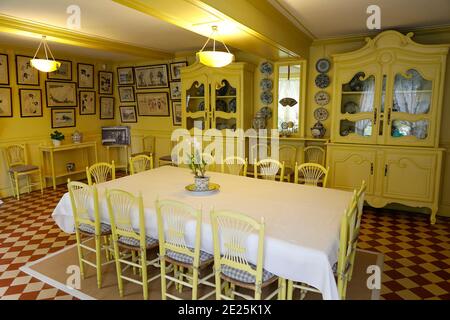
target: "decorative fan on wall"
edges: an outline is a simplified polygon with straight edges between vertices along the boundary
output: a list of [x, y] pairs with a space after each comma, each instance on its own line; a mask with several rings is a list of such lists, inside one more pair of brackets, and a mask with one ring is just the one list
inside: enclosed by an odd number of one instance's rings
[[288, 107], [286, 106], [292, 107], [298, 103], [295, 99], [287, 97], [282, 99], [278, 102], [284, 107]]

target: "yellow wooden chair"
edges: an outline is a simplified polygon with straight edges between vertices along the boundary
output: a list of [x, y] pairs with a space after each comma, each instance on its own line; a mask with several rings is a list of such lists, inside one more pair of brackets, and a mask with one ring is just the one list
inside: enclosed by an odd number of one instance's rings
[[284, 164], [277, 160], [273, 159], [263, 159], [259, 161], [255, 161], [253, 177], [257, 178], [261, 177], [263, 179], [270, 180], [274, 180], [284, 181]]
[[[227, 299], [234, 299], [235, 296], [246, 299], [251, 299], [260, 300], [262, 296], [262, 290], [276, 281], [278, 281], [277, 289], [272, 292], [267, 294], [266, 299], [271, 299], [277, 295], [283, 299], [285, 295], [285, 280], [278, 277], [263, 269], [265, 226], [263, 217], [260, 222], [243, 214], [226, 211], [211, 211], [211, 219], [214, 247], [214, 264], [215, 274], [216, 300]], [[248, 262], [248, 240], [253, 237], [257, 237], [258, 241], [257, 261], [255, 265]], [[236, 286], [254, 291], [254, 297], [236, 290]], [[226, 288], [225, 293], [222, 292], [228, 283], [231, 284], [230, 288]], [[225, 285], [220, 284], [223, 279], [225, 281]]]
[[319, 164], [323, 166], [325, 165], [325, 149], [321, 147], [317, 146], [310, 146], [305, 148], [304, 149], [304, 162], [307, 163], [315, 163]]
[[300, 165], [296, 164], [295, 169], [295, 177], [294, 182], [312, 186], [317, 186], [322, 185], [322, 187], [326, 187], [329, 168], [330, 167], [326, 168], [319, 164], [313, 163], [304, 163]]
[[[147, 267], [150, 265], [158, 267], [158, 258], [148, 261], [147, 258], [147, 251], [158, 247], [158, 241], [146, 235], [144, 211], [142, 195], [135, 196], [125, 191], [112, 189], [106, 191], [106, 195], [110, 220], [112, 231], [114, 254], [120, 296], [123, 297], [124, 293], [123, 283], [123, 279], [138, 284], [142, 286], [144, 299], [148, 300], [148, 283], [160, 277], [159, 273], [155, 276], [149, 279]], [[134, 272], [139, 269], [141, 276], [140, 280], [124, 275], [124, 271], [132, 266]], [[132, 218], [133, 212], [136, 207], [138, 211], [139, 223], [139, 230], [135, 230], [132, 225]], [[126, 265], [122, 270], [122, 264]]]
[[253, 145], [249, 147], [249, 159], [253, 160], [253, 163], [249, 164], [247, 168], [247, 175], [251, 177], [254, 177], [254, 167], [257, 161], [263, 159], [270, 158], [271, 153], [271, 149], [270, 145], [262, 143], [258, 143]]
[[[111, 232], [111, 228], [108, 224], [101, 223], [98, 207], [98, 194], [95, 186], [90, 186], [84, 183], [68, 180], [68, 186], [75, 226], [75, 230], [79, 263], [82, 277], [84, 280], [85, 274], [84, 263], [96, 269], [97, 277], [97, 282], [98, 288], [101, 288], [102, 282], [102, 267], [114, 261], [110, 259], [109, 243]], [[95, 253], [95, 264], [85, 257], [83, 250]], [[106, 262], [102, 263], [102, 251], [106, 252]], [[95, 247], [88, 245], [94, 239]], [[102, 237], [104, 243], [102, 246]]]
[[[111, 180], [115, 180], [115, 168], [114, 159], [111, 164], [104, 162], [96, 163], [90, 166], [91, 167], [86, 167], [86, 174], [89, 186], [90, 185], [94, 183], [98, 184], [99, 183], [105, 182], [107, 181], [109, 176], [111, 176]], [[92, 179], [93, 176], [94, 180], [94, 181]]]
[[[207, 280], [214, 277], [214, 273], [207, 274], [199, 280], [200, 272], [205, 269], [208, 265], [213, 264], [214, 256], [201, 250], [201, 235], [202, 215], [201, 211], [191, 207], [181, 202], [169, 200], [156, 201], [157, 218], [158, 223], [161, 275], [161, 291], [163, 300], [170, 298], [179, 300], [180, 298], [167, 292], [167, 280], [174, 284], [182, 291], [183, 285], [192, 288], [192, 300], [197, 300], [198, 296], [198, 285], [202, 284], [215, 287], [214, 283], [211, 283]], [[195, 241], [189, 247], [186, 241], [186, 233], [188, 226], [192, 227], [195, 222]], [[174, 266], [174, 273], [172, 277], [166, 268], [166, 262]], [[202, 300], [214, 294], [216, 290], [212, 290], [198, 299]], [[190, 273], [183, 273], [185, 268]]]
[[[26, 186], [29, 194], [32, 190], [32, 186], [38, 185], [40, 186], [41, 194], [43, 194], [43, 182], [41, 170], [38, 166], [28, 164], [27, 150], [25, 145], [19, 144], [13, 144], [15, 145], [10, 145], [5, 148], [6, 154], [6, 158], [8, 166], [8, 171], [13, 195], [20, 201], [20, 193], [21, 189], [20, 185], [20, 181], [22, 177], [26, 177]], [[30, 178], [33, 174], [38, 176], [38, 182], [32, 183]]]
[[248, 167], [247, 159], [242, 158], [237, 156], [231, 156], [226, 158], [225, 158], [221, 165], [221, 171], [222, 173], [226, 173], [234, 175], [239, 175], [246, 176], [247, 174], [247, 165]]
[[289, 145], [281, 145], [279, 148], [279, 160], [280, 162], [284, 162], [285, 166], [284, 176], [289, 183], [291, 181], [291, 177], [294, 175], [294, 171], [297, 157], [297, 149], [295, 146]]
[[139, 173], [144, 171], [153, 169], [153, 158], [150, 154], [150, 156], [141, 154], [133, 157], [130, 157], [129, 162], [130, 170], [130, 174], [132, 175], [136, 173]]

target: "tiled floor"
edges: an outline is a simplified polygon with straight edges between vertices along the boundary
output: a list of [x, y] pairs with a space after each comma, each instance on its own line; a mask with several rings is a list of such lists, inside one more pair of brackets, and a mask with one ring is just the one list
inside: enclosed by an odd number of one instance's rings
[[[363, 216], [359, 248], [383, 252], [385, 263], [382, 278], [382, 299], [441, 299], [450, 300], [450, 219], [439, 218], [435, 226], [429, 224], [428, 216], [367, 208]], [[19, 202], [12, 198], [4, 199], [5, 203], [0, 206], [0, 299], [72, 299], [72, 297], [19, 271], [20, 266], [56, 251], [74, 242], [74, 236], [66, 234], [57, 227], [51, 217], [51, 213], [62, 195], [66, 190], [65, 186], [59, 186], [56, 191], [47, 189], [43, 198], [37, 191], [25, 196]]]

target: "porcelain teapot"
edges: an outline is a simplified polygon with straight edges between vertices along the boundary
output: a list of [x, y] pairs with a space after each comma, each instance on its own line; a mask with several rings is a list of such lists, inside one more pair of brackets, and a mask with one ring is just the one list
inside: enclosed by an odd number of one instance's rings
[[80, 133], [77, 129], [72, 135], [72, 142], [75, 143], [81, 143], [82, 141], [82, 133]]

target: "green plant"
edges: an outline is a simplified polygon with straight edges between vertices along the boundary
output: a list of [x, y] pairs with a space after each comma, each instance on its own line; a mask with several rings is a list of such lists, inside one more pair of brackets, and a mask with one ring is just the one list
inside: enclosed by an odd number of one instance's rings
[[65, 139], [65, 135], [60, 132], [56, 130], [54, 132], [50, 134], [51, 139], [53, 140], [57, 140], [61, 141]]
[[203, 178], [205, 177], [206, 169], [207, 164], [198, 151], [194, 155], [190, 155], [189, 158], [189, 166], [195, 176], [195, 177], [199, 177]]

